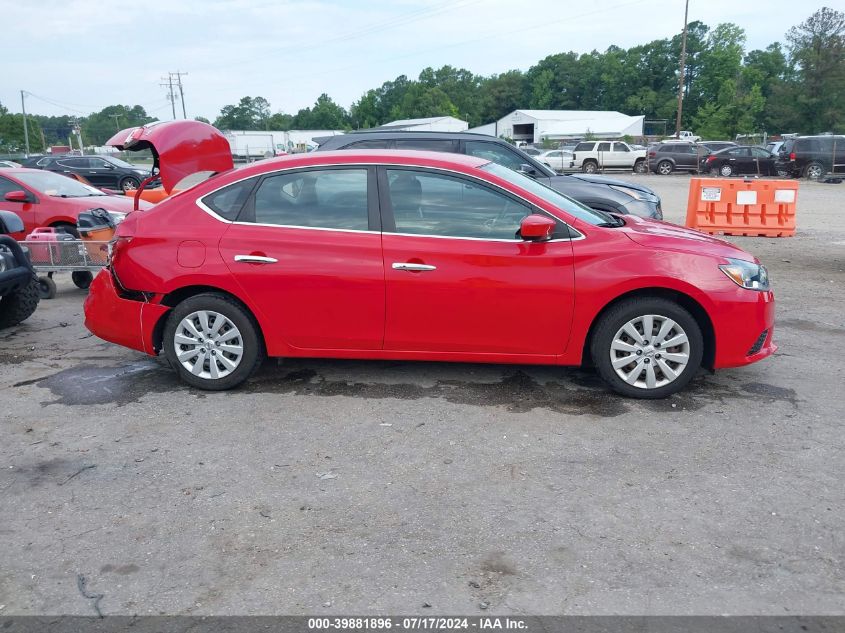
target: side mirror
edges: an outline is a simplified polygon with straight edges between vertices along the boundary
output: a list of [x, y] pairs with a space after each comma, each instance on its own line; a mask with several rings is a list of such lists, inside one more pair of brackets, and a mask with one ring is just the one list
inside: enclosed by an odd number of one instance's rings
[[109, 163], [105, 163], [105, 169], [107, 169], [111, 170], [115, 169], [115, 166]]
[[531, 165], [527, 164], [521, 164], [518, 170], [520, 174], [521, 173], [533, 177], [537, 174], [536, 170]]
[[547, 216], [539, 214], [527, 215], [521, 222], [520, 227], [520, 235], [523, 240], [532, 241], [542, 241], [550, 239], [556, 227], [556, 222], [551, 218]]
[[29, 196], [26, 191], [22, 190], [13, 190], [15, 191], [10, 191], [5, 194], [4, 199], [10, 202], [20, 202], [24, 203], [29, 201]]

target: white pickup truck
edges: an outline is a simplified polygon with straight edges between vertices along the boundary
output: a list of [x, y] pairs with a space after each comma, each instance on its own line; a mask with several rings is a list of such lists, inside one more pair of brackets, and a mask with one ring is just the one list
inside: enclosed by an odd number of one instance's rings
[[637, 173], [647, 173], [646, 149], [639, 150], [631, 148], [627, 143], [619, 141], [582, 141], [574, 148], [570, 168], [579, 169], [586, 173], [594, 173], [600, 170], [609, 169], [625, 169], [632, 170]]
[[663, 143], [668, 142], [679, 142], [677, 141], [694, 143], [699, 142], [702, 140], [700, 136], [694, 134], [690, 131], [680, 131], [677, 136], [673, 136], [662, 140]]

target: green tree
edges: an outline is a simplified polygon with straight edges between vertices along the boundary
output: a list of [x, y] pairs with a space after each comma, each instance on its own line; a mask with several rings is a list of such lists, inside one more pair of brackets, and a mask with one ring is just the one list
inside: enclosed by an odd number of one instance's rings
[[349, 116], [345, 109], [334, 102], [327, 94], [323, 93], [317, 100], [312, 108], [301, 109], [292, 119], [290, 124], [293, 129], [349, 129]]
[[825, 7], [817, 11], [804, 22], [790, 29], [786, 35], [792, 62], [796, 68], [796, 80], [800, 87], [796, 92], [796, 107], [802, 112], [806, 131], [815, 132], [833, 130], [845, 125], [845, 13]]
[[270, 116], [270, 104], [264, 97], [251, 97], [247, 96], [240, 99], [239, 103], [235, 105], [227, 105], [222, 108], [220, 114], [214, 122], [214, 126], [222, 130], [267, 130]]

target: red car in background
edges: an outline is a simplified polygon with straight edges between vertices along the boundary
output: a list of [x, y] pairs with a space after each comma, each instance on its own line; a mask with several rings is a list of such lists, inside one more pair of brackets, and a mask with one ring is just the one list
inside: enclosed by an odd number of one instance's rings
[[[30, 168], [18, 168], [0, 171], [0, 209], [16, 213], [24, 221], [24, 232], [12, 236], [20, 241], [36, 227], [60, 227], [71, 233], [76, 234], [76, 225], [78, 214], [83, 211], [98, 207], [119, 215], [127, 213], [133, 209], [133, 200], [122, 195], [110, 195], [94, 187], [60, 174]], [[152, 205], [144, 203], [141, 208], [147, 208]]]
[[[594, 211], [515, 171], [478, 158], [442, 153], [376, 150], [296, 154], [224, 172], [147, 210], [129, 215], [119, 227], [109, 266], [94, 281], [85, 304], [86, 326], [99, 337], [152, 355], [162, 352], [186, 382], [201, 389], [228, 389], [245, 381], [266, 356], [352, 358], [571, 365], [592, 364], [613, 390], [632, 397], [661, 398], [682, 389], [701, 367], [720, 368], [749, 364], [773, 354], [774, 301], [765, 268], [751, 255], [724, 241], [667, 223]], [[149, 130], [150, 145], [188, 142], [174, 137], [180, 121]], [[196, 158], [196, 144], [187, 144], [184, 155]]]

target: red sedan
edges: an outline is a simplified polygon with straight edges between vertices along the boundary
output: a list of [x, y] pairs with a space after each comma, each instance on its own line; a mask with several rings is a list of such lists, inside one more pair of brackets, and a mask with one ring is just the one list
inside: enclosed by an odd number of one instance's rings
[[383, 359], [571, 365], [592, 364], [613, 390], [632, 397], [661, 398], [682, 389], [700, 368], [734, 367], [754, 362], [773, 354], [774, 301], [765, 268], [752, 256], [733, 245], [692, 230], [632, 216], [617, 217], [592, 210], [525, 176], [485, 160], [451, 154], [368, 150], [302, 154], [264, 161], [222, 173], [145, 211], [130, 214], [119, 227], [109, 266], [94, 281], [85, 304], [86, 326], [99, 337], [153, 355], [162, 352], [186, 382], [201, 389], [228, 389], [245, 381], [266, 356]]
[[[76, 233], [76, 225], [78, 214], [83, 211], [99, 207], [117, 214], [129, 213], [133, 207], [133, 200], [124, 196], [110, 195], [96, 188], [60, 174], [34, 169], [18, 168], [5, 170], [0, 173], [0, 209], [16, 213], [24, 221], [24, 231], [13, 235], [16, 239], [21, 240], [36, 227], [61, 227], [72, 233]], [[146, 202], [142, 204], [144, 208], [151, 206]]]

